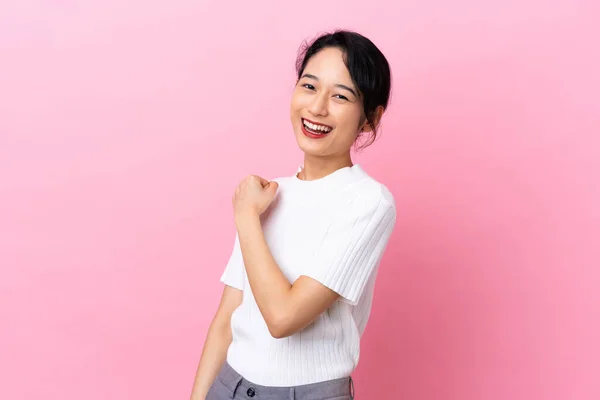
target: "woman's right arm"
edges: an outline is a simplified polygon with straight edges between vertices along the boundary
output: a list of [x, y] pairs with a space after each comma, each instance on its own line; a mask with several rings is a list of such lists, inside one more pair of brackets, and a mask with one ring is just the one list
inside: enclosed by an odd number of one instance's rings
[[242, 303], [243, 292], [230, 286], [225, 286], [218, 309], [212, 321], [208, 331], [196, 374], [192, 390], [191, 400], [204, 400], [208, 391], [226, 359], [227, 350], [232, 340], [231, 326], [230, 324], [232, 312]]

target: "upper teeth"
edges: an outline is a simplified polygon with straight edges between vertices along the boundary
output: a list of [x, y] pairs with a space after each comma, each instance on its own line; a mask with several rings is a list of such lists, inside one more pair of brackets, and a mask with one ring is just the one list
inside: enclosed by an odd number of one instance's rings
[[303, 120], [304, 125], [309, 128], [316, 131], [321, 131], [325, 133], [326, 133], [330, 132], [332, 128], [331, 128], [321, 125], [314, 124], [309, 122], [305, 120]]

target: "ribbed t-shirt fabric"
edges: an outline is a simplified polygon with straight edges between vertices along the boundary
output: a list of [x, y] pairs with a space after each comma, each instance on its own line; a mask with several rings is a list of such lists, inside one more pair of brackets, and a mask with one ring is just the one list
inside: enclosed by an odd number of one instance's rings
[[254, 298], [248, 281], [237, 234], [230, 258], [221, 277], [223, 283], [243, 291], [243, 302], [233, 313], [231, 320], [233, 340], [227, 351], [227, 361], [234, 369], [248, 380], [259, 385], [277, 387], [302, 385], [350, 376], [359, 361], [360, 340], [370, 313], [378, 266], [394, 228], [396, 218], [395, 201], [389, 190], [366, 173], [358, 164], [340, 169], [320, 179], [305, 181], [295, 175], [276, 179], [279, 185], [277, 194], [269, 209], [260, 217], [269, 249], [285, 277], [292, 283], [302, 275], [313, 278], [340, 294], [340, 299], [304, 329], [288, 337], [277, 339], [271, 336]]

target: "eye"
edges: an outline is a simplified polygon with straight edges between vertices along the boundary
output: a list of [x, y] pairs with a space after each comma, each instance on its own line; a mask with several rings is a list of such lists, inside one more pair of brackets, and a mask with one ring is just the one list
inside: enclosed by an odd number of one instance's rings
[[343, 100], [348, 100], [348, 98], [342, 95], [335, 95], [335, 97]]
[[303, 84], [302, 87], [304, 87], [310, 90], [314, 90], [316, 88], [312, 85], [307, 83], [305, 84]]

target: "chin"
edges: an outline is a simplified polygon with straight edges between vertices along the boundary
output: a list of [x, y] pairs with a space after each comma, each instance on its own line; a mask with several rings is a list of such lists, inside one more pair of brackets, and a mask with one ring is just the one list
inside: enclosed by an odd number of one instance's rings
[[314, 156], [321, 156], [326, 155], [326, 146], [324, 146], [321, 140], [314, 140], [307, 137], [301, 132], [296, 132], [295, 134], [298, 147], [306, 154]]

